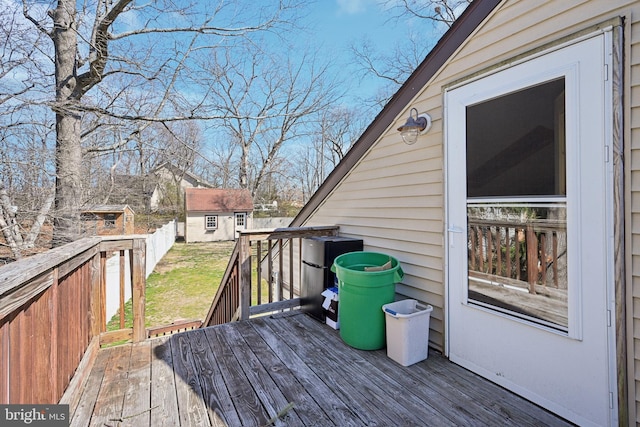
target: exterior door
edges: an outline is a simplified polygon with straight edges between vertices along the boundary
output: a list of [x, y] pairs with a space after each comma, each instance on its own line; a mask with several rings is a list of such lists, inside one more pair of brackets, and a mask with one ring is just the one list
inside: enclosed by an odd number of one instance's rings
[[234, 214], [235, 232], [236, 239], [237, 239], [239, 235], [240, 232], [247, 229], [247, 213], [245, 212], [237, 212]]
[[612, 224], [610, 141], [610, 98], [609, 33], [604, 32], [547, 52], [450, 89], [445, 94], [447, 193], [447, 261], [448, 353], [451, 360], [503, 386], [580, 425], [608, 425], [617, 423], [614, 346]]

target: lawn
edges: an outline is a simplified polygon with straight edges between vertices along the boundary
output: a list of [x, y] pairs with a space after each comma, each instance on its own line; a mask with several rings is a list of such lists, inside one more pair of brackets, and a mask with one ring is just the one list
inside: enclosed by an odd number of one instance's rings
[[[197, 319], [204, 320], [227, 265], [235, 242], [193, 243], [188, 244], [176, 242], [170, 250], [156, 266], [153, 272], [147, 280], [146, 297], [146, 327], [169, 324], [178, 319]], [[127, 327], [131, 325], [131, 300], [126, 305], [125, 310]], [[119, 329], [117, 313], [108, 324], [108, 330]]]

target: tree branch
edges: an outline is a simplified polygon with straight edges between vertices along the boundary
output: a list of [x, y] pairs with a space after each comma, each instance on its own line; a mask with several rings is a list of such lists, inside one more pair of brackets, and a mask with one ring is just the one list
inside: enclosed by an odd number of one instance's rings
[[[109, 27], [113, 24], [114, 20], [123, 12], [126, 7], [133, 0], [118, 0], [108, 12], [99, 20], [100, 11], [98, 10], [91, 40], [91, 45], [89, 57], [89, 70], [78, 76], [78, 92], [80, 97], [98, 83], [102, 80], [104, 71], [108, 60]], [[98, 2], [98, 9], [102, 6], [102, 2]]]

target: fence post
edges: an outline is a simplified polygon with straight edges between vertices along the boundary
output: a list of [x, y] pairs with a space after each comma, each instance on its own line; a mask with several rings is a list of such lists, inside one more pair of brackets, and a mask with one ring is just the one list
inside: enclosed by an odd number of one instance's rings
[[251, 294], [251, 258], [250, 239], [248, 235], [244, 235], [240, 232], [239, 241], [239, 263], [240, 269], [239, 304], [240, 313], [239, 314], [239, 320], [247, 320], [249, 317], [249, 313]]
[[102, 270], [101, 261], [102, 256], [100, 251], [98, 251], [91, 261], [91, 294], [90, 305], [91, 327], [91, 337], [98, 336], [102, 331], [101, 321], [102, 317], [103, 307], [105, 303], [102, 299], [102, 283], [104, 270]]
[[133, 321], [133, 331], [132, 342], [138, 342], [146, 340], [145, 315], [145, 308], [146, 262], [145, 251], [146, 239], [133, 239], [133, 248], [130, 253], [132, 293]]

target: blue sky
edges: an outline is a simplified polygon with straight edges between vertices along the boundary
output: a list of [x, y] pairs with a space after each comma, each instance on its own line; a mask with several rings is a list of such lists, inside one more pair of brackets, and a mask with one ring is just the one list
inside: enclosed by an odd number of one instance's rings
[[324, 0], [311, 5], [310, 21], [316, 21], [318, 26], [318, 36], [327, 43], [338, 47], [347, 48], [350, 43], [362, 39], [365, 35], [383, 47], [390, 48], [404, 37], [405, 29], [404, 25], [398, 23], [393, 19], [390, 11], [385, 11], [378, 5], [376, 0]]
[[[377, 0], [321, 0], [309, 5], [309, 21], [316, 26], [314, 35], [318, 43], [323, 45], [325, 50], [334, 56], [341, 73], [355, 73], [352, 57], [348, 47], [352, 44], [357, 44], [365, 38], [369, 39], [380, 51], [392, 51], [395, 45], [402, 43], [406, 36], [408, 23], [404, 21], [399, 22], [393, 18], [392, 12], [385, 10], [379, 5]], [[383, 83], [380, 79], [373, 77], [363, 81], [358, 77], [353, 79], [352, 91], [363, 97], [370, 97], [379, 85]]]

